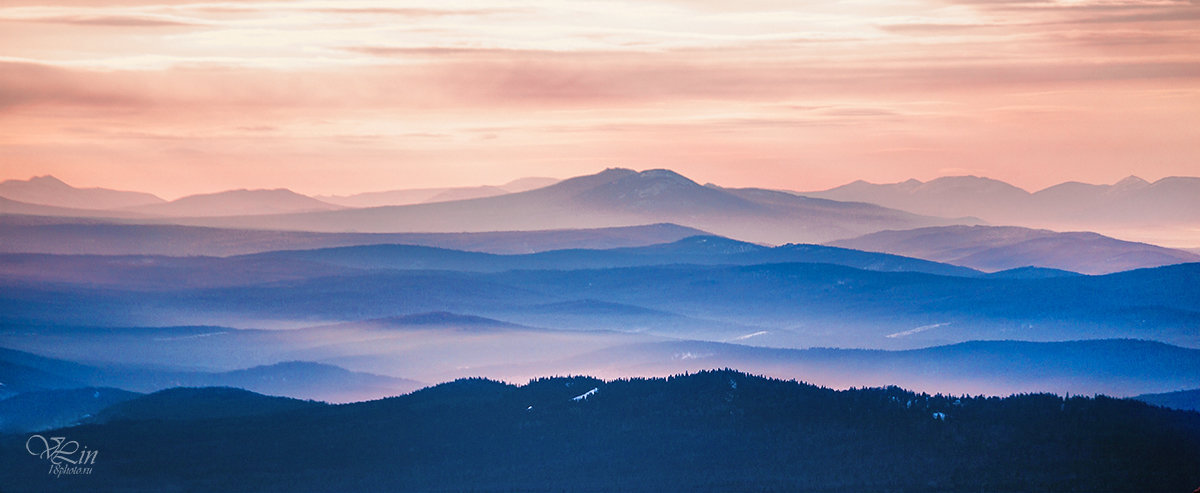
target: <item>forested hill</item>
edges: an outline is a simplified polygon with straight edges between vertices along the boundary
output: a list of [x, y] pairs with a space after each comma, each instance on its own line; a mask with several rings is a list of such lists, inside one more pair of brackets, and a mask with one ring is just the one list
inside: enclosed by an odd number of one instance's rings
[[362, 403], [301, 409], [272, 415], [195, 421], [162, 420], [122, 421], [52, 431], [101, 452], [91, 475], [56, 478], [46, 475], [45, 461], [25, 453], [25, 435], [0, 438], [0, 491], [26, 491], [806, 491], [1184, 492], [1200, 486], [1200, 413], [1167, 410], [1131, 400], [1045, 395], [981, 398], [917, 394], [896, 388], [837, 391], [725, 370], [662, 379], [605, 381], [582, 377], [540, 379], [520, 387], [483, 379], [459, 380], [398, 397]]

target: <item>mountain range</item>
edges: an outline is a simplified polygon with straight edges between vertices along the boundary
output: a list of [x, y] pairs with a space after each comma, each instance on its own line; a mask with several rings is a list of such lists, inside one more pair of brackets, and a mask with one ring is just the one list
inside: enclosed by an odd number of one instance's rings
[[1193, 389], [1170, 392], [1138, 395], [1136, 399], [1155, 405], [1175, 409], [1195, 411], [1200, 413], [1200, 389]]
[[640, 246], [673, 242], [687, 237], [708, 234], [700, 230], [669, 224], [663, 224], [610, 228], [468, 233], [329, 233], [211, 228], [173, 225], [129, 224], [106, 219], [49, 217], [21, 215], [0, 215], [0, 252], [95, 255], [229, 256], [289, 249], [395, 244], [417, 245], [501, 254], [535, 253], [548, 250], [582, 248], [601, 249]]
[[264, 264], [288, 260], [321, 263], [361, 269], [446, 270], [480, 272], [500, 272], [514, 270], [573, 270], [679, 264], [706, 265], [747, 265], [796, 262], [844, 265], [874, 271], [919, 272], [946, 275], [973, 276], [981, 274], [971, 269], [894, 255], [868, 252], [828, 246], [791, 244], [777, 247], [767, 247], [716, 236], [702, 235], [662, 244], [609, 249], [581, 249], [557, 250], [521, 255], [502, 255], [406, 245], [377, 245], [308, 250], [266, 252], [242, 258]]
[[1115, 233], [1119, 236], [1151, 236], [1144, 230], [1181, 229], [1185, 231], [1158, 232], [1159, 235], [1174, 234], [1173, 243], [1194, 246], [1196, 239], [1185, 230], [1200, 222], [1200, 177], [1167, 177], [1151, 183], [1132, 175], [1112, 185], [1096, 185], [1073, 182], [1062, 183], [1033, 193], [997, 180], [974, 176], [950, 176], [923, 182], [916, 180], [887, 184], [877, 184], [859, 181], [824, 191], [800, 192], [805, 196], [845, 201], [866, 202], [920, 214], [948, 217], [971, 216], [995, 224], [1071, 230], [1076, 229]]
[[262, 216], [175, 219], [174, 223], [216, 227], [255, 228], [328, 232], [397, 232], [402, 231], [447, 232], [613, 227], [660, 223], [672, 223], [746, 241], [779, 244], [793, 242], [821, 242], [880, 230], [951, 224], [956, 221], [916, 215], [873, 205], [807, 198], [766, 189], [730, 189], [700, 185], [670, 170], [635, 171], [626, 169], [609, 169], [599, 174], [568, 179], [540, 189], [492, 197], [437, 203]]
[[785, 347], [837, 346], [844, 347], [909, 348], [979, 339], [1068, 340], [1086, 338], [1134, 337], [1190, 346], [1200, 344], [1193, 328], [1200, 315], [1194, 278], [1199, 262], [1095, 276], [987, 276], [961, 268], [857, 251], [803, 246], [763, 247], [701, 237], [662, 246], [613, 251], [559, 252], [507, 257], [415, 247], [384, 246], [260, 254], [251, 257], [203, 258], [4, 255], [0, 303], [6, 323], [120, 326], [205, 325], [282, 328], [440, 311], [493, 318], [520, 324], [560, 329], [642, 331], [663, 336]]
[[0, 197], [24, 203], [65, 208], [94, 210], [119, 209], [165, 203], [163, 199], [148, 193], [112, 190], [101, 188], [75, 188], [52, 176], [47, 175], [32, 178], [28, 180], [7, 180], [0, 183]]
[[855, 238], [829, 242], [831, 246], [889, 253], [947, 263], [992, 272], [1030, 266], [1057, 269], [1087, 274], [1104, 274], [1142, 268], [1200, 261], [1200, 255], [1182, 250], [1165, 248], [1149, 244], [1124, 241], [1089, 232], [1058, 232], [1017, 227], [975, 226], [947, 226], [898, 231], [882, 231]]
[[[766, 189], [731, 189], [701, 185], [669, 170], [634, 171], [626, 169], [609, 169], [594, 175], [577, 177], [530, 190], [480, 198], [408, 205], [342, 209], [338, 206], [283, 190], [234, 191], [184, 198], [171, 202], [117, 210], [88, 212], [36, 209], [19, 202], [5, 206], [4, 213], [90, 217], [140, 217], [139, 222], [228, 228], [330, 232], [477, 232], [604, 228], [672, 223], [742, 240], [775, 244], [826, 241], [880, 230], [951, 224], [957, 221], [921, 216], [872, 205], [807, 198]], [[541, 183], [523, 182], [522, 187]]]
[[[610, 169], [598, 174], [567, 179], [527, 178], [496, 186], [400, 190], [352, 195], [308, 197], [285, 190], [238, 190], [192, 196], [167, 202], [148, 194], [100, 189], [75, 189], [50, 176], [0, 182], [0, 212], [7, 214], [120, 218], [126, 221], [311, 232], [462, 232], [582, 229], [672, 223], [746, 241], [771, 244], [841, 240], [873, 232], [945, 225], [989, 223], [1060, 230], [1088, 230], [1124, 238], [1140, 238], [1153, 242], [1192, 247], [1196, 240], [1188, 228], [1200, 219], [1193, 211], [1200, 210], [1200, 177], [1167, 177], [1152, 183], [1132, 176], [1110, 186], [1067, 182], [1032, 193], [997, 180], [972, 176], [950, 176], [924, 182], [913, 180], [888, 185], [858, 181], [833, 189], [795, 194], [763, 189], [732, 189], [710, 184], [702, 186], [669, 170]], [[827, 201], [805, 200], [796, 196], [821, 198]]]
[[331, 204], [284, 189], [262, 190], [249, 190], [241, 189], [208, 194], [200, 194], [183, 197], [169, 202], [131, 207], [126, 210], [154, 216], [201, 217], [216, 216], [229, 216], [336, 210], [342, 207]]
[[[673, 171], [614, 169], [564, 180], [528, 178], [497, 186], [398, 190], [343, 196], [310, 197], [284, 189], [226, 191], [165, 201], [145, 193], [71, 187], [51, 176], [0, 183], [0, 490], [6, 491], [924, 491], [1186, 491], [1200, 481], [1200, 414], [1159, 408], [1195, 409], [1200, 364], [1200, 254], [1083, 231], [1061, 232], [1025, 226], [1070, 224], [1194, 235], [1200, 178], [1127, 179], [1113, 185], [1066, 183], [1033, 193], [984, 177], [955, 177], [881, 185], [860, 182], [814, 194], [699, 184]], [[32, 433], [75, 441], [101, 453], [94, 475], [47, 476], [45, 458], [28, 452]]]
[[425, 188], [362, 193], [350, 195], [320, 195], [313, 197], [324, 202], [343, 206], [360, 208], [451, 201], [490, 197], [511, 193], [517, 193], [552, 185], [561, 180], [552, 178], [534, 177], [525, 177], [497, 186], [459, 187]]
[[[115, 387], [126, 391], [149, 392], [180, 386], [230, 386], [275, 395], [335, 402], [350, 402], [409, 392], [424, 385], [412, 380], [350, 371], [331, 365], [308, 362], [291, 361], [227, 371], [190, 371], [175, 367], [99, 364], [95, 365], [78, 363], [0, 347], [0, 377], [4, 383], [5, 392], [21, 395], [29, 392], [94, 387]], [[143, 343], [152, 342], [148, 337]]]
[[[1200, 344], [1194, 329], [1200, 316], [1195, 280], [1200, 255], [1091, 233], [976, 225], [862, 203], [803, 197], [779, 191], [702, 185], [668, 170], [611, 170], [561, 181], [524, 180], [500, 194], [411, 205], [352, 208], [281, 190], [233, 191], [100, 210], [73, 208], [67, 198], [101, 194], [109, 200], [150, 200], [143, 196], [75, 189], [49, 177], [10, 183], [3, 190], [68, 197], [36, 204], [2, 198], [1, 234], [0, 275], [0, 346], [88, 367], [85, 372], [9, 362], [4, 368], [5, 395], [80, 386], [110, 386], [142, 392], [178, 385], [233, 385], [275, 394], [343, 401], [476, 374], [519, 380], [562, 371], [608, 376], [637, 376], [621, 368], [664, 374], [727, 365], [797, 378], [818, 377], [830, 385], [889, 384], [872, 373], [920, 387], [942, 385], [966, 391], [1098, 391], [1124, 395], [1195, 388], [1171, 375], [1192, 375], [1171, 361]], [[1133, 180], [1098, 188], [1070, 184], [1029, 196], [1051, 197], [1088, 192], [1114, 204], [1150, 190], [1168, 203], [1188, 180], [1169, 179], [1150, 184]], [[1019, 197], [1023, 191], [996, 182], [972, 178], [909, 186], [908, 197], [937, 196], [946, 203], [975, 196]], [[1079, 368], [1115, 368], [1121, 354], [1159, 363], [1172, 370], [1139, 374], [1126, 367], [1092, 380]], [[1034, 386], [1019, 387], [996, 361], [1024, 361], [1048, 373], [1009, 372]], [[793, 238], [830, 240], [824, 244], [796, 242]], [[1096, 339], [1117, 341], [1079, 349]], [[922, 370], [914, 361], [941, 362]]]

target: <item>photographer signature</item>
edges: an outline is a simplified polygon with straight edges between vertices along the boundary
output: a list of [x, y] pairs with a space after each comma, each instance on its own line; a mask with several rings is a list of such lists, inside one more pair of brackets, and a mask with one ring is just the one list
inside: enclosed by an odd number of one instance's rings
[[89, 450], [86, 446], [82, 446], [75, 440], [67, 441], [65, 437], [46, 437], [34, 434], [27, 439], [26, 448], [29, 453], [43, 459], [48, 459], [53, 466], [95, 464], [95, 460], [98, 454], [98, 450]]

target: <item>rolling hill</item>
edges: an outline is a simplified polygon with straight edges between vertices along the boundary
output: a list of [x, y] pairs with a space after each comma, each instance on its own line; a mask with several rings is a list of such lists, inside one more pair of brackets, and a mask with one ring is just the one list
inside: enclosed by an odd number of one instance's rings
[[241, 389], [228, 387], [175, 387], [122, 400], [106, 407], [85, 421], [91, 423], [105, 423], [117, 421], [142, 421], [147, 420], [190, 421], [206, 419], [237, 418], [281, 413], [324, 406], [318, 402], [263, 395]]

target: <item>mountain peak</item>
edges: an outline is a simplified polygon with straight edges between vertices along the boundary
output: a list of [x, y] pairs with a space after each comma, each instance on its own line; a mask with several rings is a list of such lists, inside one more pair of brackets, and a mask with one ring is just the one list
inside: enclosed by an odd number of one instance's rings
[[[571, 198], [577, 203], [623, 213], [653, 214], [655, 219], [671, 218], [673, 214], [698, 214], [703, 211], [725, 214], [742, 212], [754, 209], [758, 206], [721, 189], [707, 188], [686, 177], [668, 169], [650, 169], [639, 172], [630, 170], [610, 170], [588, 178], [594, 185], [580, 191]], [[605, 179], [595, 179], [606, 174], [611, 174]], [[619, 176], [612, 173], [624, 173]]]
[[28, 183], [49, 186], [69, 188], [74, 188], [57, 178], [51, 175], [44, 175], [42, 176], [36, 176], [28, 180]]
[[680, 180], [695, 183], [691, 180], [669, 169], [648, 169], [637, 174], [643, 178], [660, 179]]
[[611, 167], [605, 169], [595, 176], [624, 176], [638, 174], [638, 172], [632, 169], [627, 168], [615, 167]]
[[1139, 188], [1150, 185], [1150, 183], [1143, 179], [1134, 175], [1130, 175], [1114, 184], [1113, 187], [1123, 189]]
[[972, 175], [964, 175], [962, 176], [947, 176], [938, 178], [925, 183], [922, 188], [933, 189], [966, 191], [973, 190], [987, 190], [999, 192], [1015, 192], [1019, 194], [1028, 195], [1027, 191], [1003, 181], [991, 178]]

